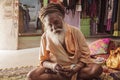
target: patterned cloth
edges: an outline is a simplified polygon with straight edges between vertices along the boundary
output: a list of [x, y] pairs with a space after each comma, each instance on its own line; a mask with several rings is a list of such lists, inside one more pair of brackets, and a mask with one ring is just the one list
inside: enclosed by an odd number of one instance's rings
[[91, 53], [91, 55], [102, 54], [106, 54], [107, 53], [108, 45], [110, 41], [110, 38], [104, 38], [102, 39], [97, 40], [93, 42], [89, 45], [89, 46]]

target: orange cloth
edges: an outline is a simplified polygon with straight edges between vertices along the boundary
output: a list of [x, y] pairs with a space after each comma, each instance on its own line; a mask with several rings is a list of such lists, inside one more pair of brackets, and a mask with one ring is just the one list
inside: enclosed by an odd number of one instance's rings
[[67, 24], [65, 24], [66, 29], [67, 29], [65, 33], [65, 44], [66, 48], [65, 50], [62, 46], [62, 44], [58, 43], [60, 44], [55, 44], [47, 34], [48, 33], [44, 33], [41, 38], [40, 54], [40, 62], [42, 62], [46, 60], [49, 60], [57, 63], [64, 66], [70, 66], [71, 64], [75, 64], [79, 62], [80, 61], [87, 63], [90, 63], [91, 62], [90, 57], [90, 51], [87, 44], [85, 39], [83, 35], [79, 29], [73, 26], [71, 26]]

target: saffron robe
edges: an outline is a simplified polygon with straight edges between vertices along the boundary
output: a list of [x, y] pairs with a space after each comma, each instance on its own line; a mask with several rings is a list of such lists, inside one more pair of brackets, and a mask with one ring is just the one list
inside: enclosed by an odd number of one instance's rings
[[[72, 64], [76, 64], [80, 61], [87, 63], [91, 63], [92, 61], [90, 59], [90, 51], [87, 44], [84, 36], [81, 31], [77, 28], [73, 26], [66, 24], [65, 25], [66, 29], [67, 29], [65, 33], [65, 43], [66, 49], [64, 49], [61, 43], [56, 43], [53, 41], [52, 40], [47, 34], [48, 33], [44, 33], [41, 38], [40, 54], [40, 62], [42, 62], [46, 60], [50, 60], [51, 61], [59, 64], [65, 67], [66, 66], [70, 66]], [[71, 80], [75, 80], [77, 79], [73, 79]]]

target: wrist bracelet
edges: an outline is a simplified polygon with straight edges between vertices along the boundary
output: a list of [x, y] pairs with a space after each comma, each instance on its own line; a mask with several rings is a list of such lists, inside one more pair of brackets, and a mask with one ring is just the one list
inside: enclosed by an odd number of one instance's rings
[[58, 64], [56, 63], [54, 63], [48, 62], [47, 61], [43, 63], [43, 66], [50, 69], [54, 70], [56, 65]]
[[70, 64], [70, 69], [73, 69], [76, 65], [77, 64], [72, 64], [71, 66]]

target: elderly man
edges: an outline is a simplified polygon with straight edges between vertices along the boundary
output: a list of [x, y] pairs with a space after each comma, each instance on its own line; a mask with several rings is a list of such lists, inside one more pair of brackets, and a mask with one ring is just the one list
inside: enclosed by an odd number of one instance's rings
[[102, 72], [102, 68], [100, 65], [93, 63], [92, 62], [89, 56], [90, 51], [87, 45], [84, 37], [80, 30], [64, 22], [64, 18], [63, 20], [65, 13], [63, 7], [62, 8], [59, 4], [55, 4], [51, 3], [52, 4], [49, 4], [45, 7], [42, 8], [40, 12], [40, 18], [46, 29], [45, 33], [43, 34], [41, 38], [40, 55], [40, 66], [37, 68], [33, 70], [28, 73], [28, 80], [82, 80], [91, 80], [99, 77], [99, 76]]

